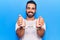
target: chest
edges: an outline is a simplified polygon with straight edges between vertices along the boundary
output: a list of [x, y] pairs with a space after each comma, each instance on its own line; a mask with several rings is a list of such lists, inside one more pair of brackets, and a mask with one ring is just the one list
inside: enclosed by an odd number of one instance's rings
[[25, 34], [35, 34], [36, 32], [36, 21], [32, 21], [31, 23], [31, 21], [27, 21], [26, 24], [25, 30]]

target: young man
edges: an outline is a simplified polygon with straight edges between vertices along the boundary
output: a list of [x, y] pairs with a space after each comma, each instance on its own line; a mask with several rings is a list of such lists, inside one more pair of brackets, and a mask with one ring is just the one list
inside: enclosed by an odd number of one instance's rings
[[44, 35], [44, 33], [46, 29], [44, 21], [42, 17], [40, 17], [37, 19], [34, 18], [34, 17], [36, 10], [36, 6], [37, 6], [35, 2], [33, 1], [28, 1], [26, 5], [26, 15], [27, 15], [26, 19], [23, 19], [22, 16], [19, 16], [18, 20], [16, 24], [16, 33], [18, 37], [22, 40], [42, 40], [42, 38]]

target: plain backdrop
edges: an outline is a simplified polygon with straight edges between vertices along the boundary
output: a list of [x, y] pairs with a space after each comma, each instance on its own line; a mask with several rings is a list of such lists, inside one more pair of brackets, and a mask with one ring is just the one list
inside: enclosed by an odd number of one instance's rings
[[[18, 15], [20, 14], [24, 17], [22, 18], [26, 18], [26, 11], [25, 13], [26, 9], [26, 4], [28, 0], [0, 0], [0, 40], [18, 40], [18, 38], [15, 31], [15, 25], [18, 18]], [[44, 18], [46, 25], [46, 30], [45, 34], [43, 38], [43, 40], [60, 40], [60, 0], [34, 0], [37, 4], [37, 9], [36, 13], [35, 18], [39, 18], [37, 17], [42, 16]]]

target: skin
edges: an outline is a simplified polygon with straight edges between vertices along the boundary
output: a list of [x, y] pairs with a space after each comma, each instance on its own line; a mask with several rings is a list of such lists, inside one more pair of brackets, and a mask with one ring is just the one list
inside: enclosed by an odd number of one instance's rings
[[[27, 6], [26, 11], [28, 15], [26, 19], [26, 20], [31, 21], [35, 19], [33, 15], [36, 11], [36, 9], [35, 4], [29, 3]], [[22, 27], [23, 28], [19, 28], [17, 29], [16, 33], [20, 39], [21, 38], [22, 38], [25, 32], [25, 29], [23, 27], [25, 27], [26, 26], [24, 21], [23, 20], [22, 16], [19, 16], [17, 23], [19, 27], [22, 25]], [[42, 17], [38, 17], [40, 18], [36, 21], [36, 27], [39, 28], [40, 27], [39, 31], [37, 28], [37, 32], [38, 36], [43, 37], [45, 31], [42, 27], [44, 24], [44, 19]], [[33, 12], [31, 13], [28, 12]]]
[[[23, 20], [22, 16], [19, 16], [17, 23], [17, 24], [20, 28], [19, 27], [16, 31], [17, 36], [20, 38], [24, 35], [25, 30], [23, 28], [24, 27], [26, 26], [24, 21]], [[22, 28], [21, 27], [19, 26], [22, 26]]]
[[36, 23], [36, 27], [41, 29], [37, 29], [37, 33], [39, 37], [40, 35], [41, 39], [44, 35], [45, 30], [41, 27], [44, 25], [44, 21], [42, 17], [39, 17], [39, 18]]

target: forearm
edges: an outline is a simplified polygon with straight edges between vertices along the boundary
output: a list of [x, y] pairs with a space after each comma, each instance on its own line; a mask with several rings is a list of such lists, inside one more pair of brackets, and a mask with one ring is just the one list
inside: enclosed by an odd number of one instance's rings
[[39, 28], [38, 30], [37, 28], [37, 32], [38, 36], [43, 37], [44, 35], [45, 30], [43, 28]]
[[16, 31], [17, 36], [20, 38], [24, 35], [25, 30], [22, 28], [23, 29], [18, 28]]

